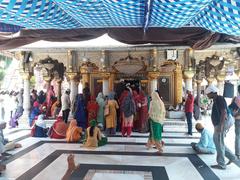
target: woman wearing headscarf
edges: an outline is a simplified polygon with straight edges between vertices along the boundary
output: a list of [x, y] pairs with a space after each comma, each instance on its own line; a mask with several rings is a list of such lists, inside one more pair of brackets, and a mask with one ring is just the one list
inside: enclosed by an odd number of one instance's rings
[[138, 106], [139, 111], [139, 115], [137, 124], [137, 128], [138, 132], [143, 133], [149, 132], [148, 131], [148, 99], [144, 92], [144, 91], [141, 90], [139, 93], [139, 102], [137, 106]]
[[100, 92], [97, 97], [96, 100], [98, 104], [99, 107], [97, 115], [97, 122], [98, 124], [102, 124], [104, 128], [104, 112], [105, 102], [103, 98], [103, 94], [104, 93]]
[[127, 136], [130, 137], [132, 131], [133, 123], [134, 116], [136, 112], [136, 108], [135, 103], [132, 96], [131, 92], [128, 92], [128, 94], [125, 98], [121, 106], [123, 118], [122, 127], [122, 136], [126, 136], [125, 135], [127, 132]]
[[163, 146], [162, 135], [163, 123], [165, 119], [166, 112], [164, 103], [163, 102], [156, 91], [151, 94], [152, 100], [150, 103], [149, 112], [150, 134], [149, 137], [146, 147], [151, 148], [151, 146], [155, 144], [157, 149], [158, 149], [158, 152], [161, 153], [163, 152]]
[[94, 119], [90, 121], [90, 127], [87, 128], [86, 133], [86, 141], [84, 145], [86, 147], [98, 147], [98, 143], [101, 139], [102, 136], [101, 133], [100, 129], [97, 126], [97, 124], [96, 119], [95, 121]]
[[97, 115], [99, 107], [98, 103], [96, 101], [95, 97], [91, 96], [90, 102], [89, 100], [87, 105], [88, 119], [88, 124], [86, 125], [90, 126], [89, 125], [90, 120], [95, 119], [97, 119]]
[[50, 129], [49, 136], [51, 138], [58, 139], [62, 139], [66, 138], [66, 134], [68, 127], [68, 126], [63, 120], [62, 116], [58, 116], [56, 120]]
[[86, 109], [84, 101], [83, 94], [78, 94], [76, 98], [77, 100], [75, 104], [74, 105], [74, 117], [77, 121], [78, 128], [79, 127], [83, 127], [81, 128], [85, 129], [87, 128], [87, 124]]
[[60, 100], [56, 100], [53, 104], [51, 108], [51, 117], [57, 118], [56, 117], [59, 113], [61, 110], [61, 101]]
[[116, 123], [117, 119], [116, 119], [117, 114], [116, 109], [120, 108], [119, 107], [117, 102], [114, 98], [114, 94], [115, 93], [111, 92], [108, 97], [108, 100], [107, 100], [105, 108], [108, 107], [109, 109], [109, 114], [105, 116], [106, 120], [106, 131], [108, 135], [112, 135], [116, 133], [115, 132], [117, 121]]
[[77, 122], [74, 118], [73, 120], [71, 120], [68, 128], [66, 134], [66, 138], [67, 142], [79, 142], [80, 138], [81, 138], [82, 128], [77, 126]]
[[33, 104], [33, 107], [29, 116], [29, 126], [31, 127], [33, 124], [34, 119], [40, 114], [40, 111], [39, 106], [40, 106], [38, 102], [36, 100]]
[[44, 116], [45, 115], [40, 114], [42, 115], [39, 115], [37, 120], [36, 120], [34, 125], [32, 129], [32, 136], [35, 137], [47, 137], [48, 128], [46, 126], [46, 122], [43, 120]]

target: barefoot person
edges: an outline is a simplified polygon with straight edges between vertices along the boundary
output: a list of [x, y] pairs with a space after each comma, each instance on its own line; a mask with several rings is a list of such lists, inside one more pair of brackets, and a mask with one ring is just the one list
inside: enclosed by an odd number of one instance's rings
[[198, 132], [201, 133], [200, 141], [197, 143], [192, 142], [191, 145], [194, 150], [198, 153], [203, 154], [214, 154], [216, 150], [213, 140], [213, 134], [211, 133], [205, 128], [204, 127], [201, 123], [196, 123], [195, 127]]
[[70, 180], [71, 176], [71, 175], [75, 169], [79, 168], [79, 164], [77, 167], [74, 160], [74, 156], [75, 155], [71, 154], [67, 157], [68, 167], [68, 168], [65, 173], [61, 180]]
[[150, 103], [149, 112], [150, 134], [146, 147], [151, 148], [154, 144], [158, 150], [159, 154], [163, 152], [163, 146], [162, 135], [163, 123], [165, 119], [166, 110], [163, 102], [156, 91], [151, 94], [152, 100]]

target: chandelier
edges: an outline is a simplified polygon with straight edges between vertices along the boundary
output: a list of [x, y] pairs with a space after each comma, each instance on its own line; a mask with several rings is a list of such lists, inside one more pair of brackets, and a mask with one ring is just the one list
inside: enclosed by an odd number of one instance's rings
[[117, 70], [119, 72], [125, 74], [134, 74], [144, 69], [145, 67], [144, 61], [143, 61], [141, 57], [141, 60], [137, 58], [134, 58], [129, 55], [125, 58], [121, 59], [118, 61], [114, 63], [113, 68]]

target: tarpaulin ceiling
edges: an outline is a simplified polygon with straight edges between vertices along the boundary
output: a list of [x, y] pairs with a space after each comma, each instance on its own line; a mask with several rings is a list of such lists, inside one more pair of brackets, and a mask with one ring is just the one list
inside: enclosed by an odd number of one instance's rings
[[112, 38], [124, 43], [131, 44], [137, 44], [154, 43], [152, 44], [166, 43], [174, 45], [188, 45], [196, 49], [203, 49], [208, 47], [217, 42], [240, 42], [240, 0], [0, 0], [0, 32], [16, 32], [21, 29], [19, 36], [4, 36], [0, 34], [0, 49], [7, 49], [16, 47], [41, 40], [56, 41], [81, 41], [96, 38], [106, 33]]
[[143, 27], [146, 31], [148, 27], [156, 27], [177, 28], [187, 26], [202, 27], [211, 31], [233, 35], [240, 36], [240, 0], [0, 0], [0, 21], [7, 24], [17, 25], [29, 29], [67, 29], [90, 28], [130, 27]]

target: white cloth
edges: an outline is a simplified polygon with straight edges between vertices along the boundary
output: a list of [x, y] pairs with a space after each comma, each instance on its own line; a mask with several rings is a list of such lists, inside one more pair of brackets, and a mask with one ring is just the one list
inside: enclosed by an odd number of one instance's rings
[[61, 98], [62, 106], [62, 110], [65, 110], [70, 109], [71, 102], [70, 99], [69, 95], [65, 93], [66, 94], [63, 94]]
[[218, 88], [217, 87], [213, 85], [210, 85], [206, 88], [205, 93], [205, 94], [216, 93], [218, 92]]
[[34, 123], [39, 127], [41, 127], [45, 129], [46, 127], [46, 122], [42, 119], [44, 119], [44, 115], [40, 114], [42, 115], [39, 115], [37, 121]]

